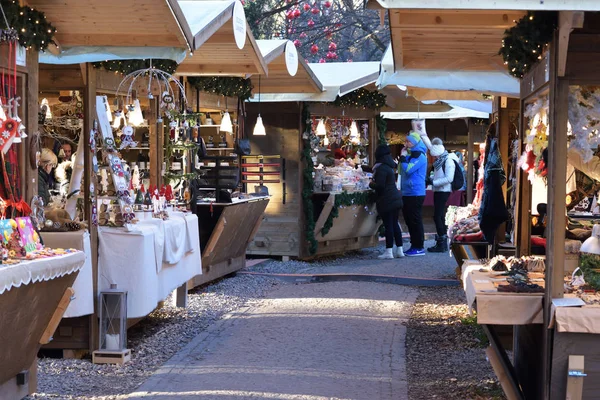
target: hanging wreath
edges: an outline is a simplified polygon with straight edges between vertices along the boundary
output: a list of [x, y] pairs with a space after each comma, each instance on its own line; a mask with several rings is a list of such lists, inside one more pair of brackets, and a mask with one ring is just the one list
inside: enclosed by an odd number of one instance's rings
[[541, 11], [539, 12], [529, 12], [517, 22], [515, 26], [505, 31], [501, 47], [498, 54], [502, 55], [504, 63], [507, 67], [510, 74], [518, 78], [522, 78], [538, 60], [542, 59], [542, 54], [553, 37], [553, 33], [557, 26], [558, 18], [558, 12]]
[[118, 72], [122, 74], [127, 75], [135, 71], [147, 69], [152, 67], [172, 75], [176, 71], [178, 64], [172, 60], [159, 60], [155, 59], [149, 60], [118, 60], [98, 62], [93, 63], [94, 67], [99, 69], [102, 68], [106, 70]]
[[[0, 5], [7, 20], [1, 19], [0, 25], [7, 29], [2, 29], [0, 36], [0, 42], [14, 39], [14, 31], [16, 31], [19, 44], [28, 49], [33, 48], [38, 51], [42, 51], [48, 48], [49, 44], [55, 44], [53, 37], [56, 32], [56, 28], [48, 22], [44, 13], [30, 7], [24, 6], [20, 6], [18, 1], [12, 0], [0, 0]], [[8, 28], [3, 26], [8, 24]]]
[[386, 95], [378, 92], [379, 91], [371, 91], [361, 88], [342, 96], [337, 96], [334, 102], [334, 105], [340, 107], [352, 107], [375, 110], [379, 109], [385, 106], [386, 102]]
[[250, 79], [231, 77], [189, 77], [188, 81], [192, 86], [200, 91], [211, 93], [228, 97], [238, 97], [244, 101], [252, 97], [252, 91], [253, 87]]

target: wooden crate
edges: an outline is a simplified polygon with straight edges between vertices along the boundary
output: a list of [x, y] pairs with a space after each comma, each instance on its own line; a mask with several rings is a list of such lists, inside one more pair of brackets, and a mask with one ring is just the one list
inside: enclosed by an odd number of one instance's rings
[[127, 349], [125, 350], [119, 351], [97, 350], [92, 353], [92, 360], [94, 364], [118, 364], [122, 365], [131, 360], [131, 350]]

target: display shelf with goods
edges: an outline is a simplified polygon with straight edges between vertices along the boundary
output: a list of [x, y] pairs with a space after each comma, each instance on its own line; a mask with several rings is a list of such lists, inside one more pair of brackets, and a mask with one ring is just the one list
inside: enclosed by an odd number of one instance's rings
[[[342, 108], [324, 104], [312, 104], [270, 103], [261, 113], [267, 132], [266, 136], [251, 136], [252, 154], [279, 154], [285, 161], [285, 187], [278, 183], [266, 184], [272, 199], [263, 222], [255, 238], [248, 246], [248, 254], [304, 258], [312, 258], [377, 245], [379, 222], [369, 187], [369, 173], [373, 157], [374, 149], [371, 143], [376, 143], [375, 117], [378, 111], [350, 107]], [[258, 114], [256, 104], [248, 104], [249, 121]]]

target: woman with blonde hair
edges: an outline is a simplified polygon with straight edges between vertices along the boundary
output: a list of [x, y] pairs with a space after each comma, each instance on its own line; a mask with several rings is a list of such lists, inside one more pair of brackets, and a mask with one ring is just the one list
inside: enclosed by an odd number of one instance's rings
[[40, 160], [38, 164], [38, 195], [44, 200], [44, 206], [47, 206], [50, 202], [51, 196], [50, 191], [53, 187], [53, 178], [51, 172], [57, 166], [58, 160], [56, 155], [49, 148], [43, 148], [41, 152]]

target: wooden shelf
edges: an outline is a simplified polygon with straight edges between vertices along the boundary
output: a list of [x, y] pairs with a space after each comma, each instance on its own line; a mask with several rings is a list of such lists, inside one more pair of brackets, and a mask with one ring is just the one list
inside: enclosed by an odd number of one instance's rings
[[[212, 125], [199, 125], [200, 128], [205, 127], [213, 127], [220, 128], [220, 124], [218, 125], [214, 125], [214, 124]], [[236, 124], [232, 124], [232, 126], [239, 126]]]
[[207, 151], [225, 151], [227, 150], [232, 151], [236, 149], [232, 148], [220, 148], [216, 147], [214, 148], [206, 148]]
[[125, 149], [123, 150], [150, 150], [150, 147], [129, 147]]

